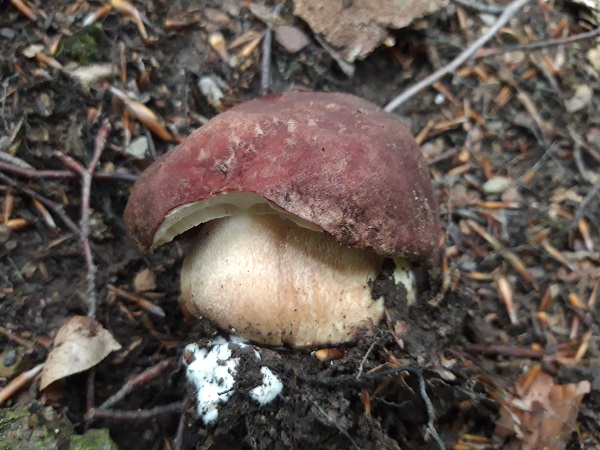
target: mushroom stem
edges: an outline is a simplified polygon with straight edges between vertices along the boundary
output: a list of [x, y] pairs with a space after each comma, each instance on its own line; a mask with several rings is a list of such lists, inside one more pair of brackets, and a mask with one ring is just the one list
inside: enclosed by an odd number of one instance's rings
[[[199, 314], [212, 318], [218, 326], [258, 343], [273, 345], [287, 344], [298, 347], [306, 347], [350, 341], [355, 338], [357, 327], [380, 322], [384, 312], [383, 299], [372, 299], [370, 282], [380, 273], [384, 257], [365, 250], [343, 247], [325, 233], [309, 230], [275, 214], [262, 215], [244, 213], [235, 216], [214, 220], [204, 225], [184, 262], [181, 275], [182, 298], [188, 307]], [[397, 263], [406, 281], [411, 282], [404, 265]]]

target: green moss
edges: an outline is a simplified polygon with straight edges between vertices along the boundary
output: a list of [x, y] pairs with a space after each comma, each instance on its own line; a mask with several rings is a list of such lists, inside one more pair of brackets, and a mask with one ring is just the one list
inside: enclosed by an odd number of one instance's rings
[[108, 429], [91, 429], [83, 435], [73, 435], [71, 438], [71, 443], [70, 450], [117, 450], [117, 446], [110, 438]]
[[0, 450], [117, 450], [117, 446], [111, 440], [107, 429], [99, 429], [89, 430], [85, 435], [75, 435], [71, 424], [66, 418], [58, 416], [51, 407], [45, 407], [39, 403], [35, 402], [27, 405], [18, 405], [11, 408], [0, 408]]
[[81, 65], [87, 65], [102, 58], [102, 52], [101, 47], [98, 42], [98, 38], [96, 37], [93, 29], [73, 34], [63, 40], [60, 54], [66, 55], [70, 60]]

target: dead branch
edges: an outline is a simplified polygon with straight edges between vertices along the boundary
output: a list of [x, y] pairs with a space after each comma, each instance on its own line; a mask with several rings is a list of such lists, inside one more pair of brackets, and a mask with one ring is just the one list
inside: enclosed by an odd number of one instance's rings
[[22, 373], [14, 379], [6, 386], [0, 390], [0, 406], [4, 403], [14, 395], [29, 385], [37, 376], [41, 371], [44, 365], [40, 364], [27, 371]]
[[91, 212], [90, 203], [92, 176], [98, 163], [105, 146], [110, 130], [110, 125], [108, 120], [104, 120], [101, 125], [96, 136], [94, 150], [90, 163], [85, 167], [75, 160], [59, 151], [55, 152], [56, 155], [67, 168], [80, 175], [81, 179], [81, 198], [80, 239], [82, 244], [87, 272], [86, 279], [87, 285], [86, 294], [88, 305], [88, 317], [93, 318], [95, 317], [97, 305], [97, 298], [95, 290], [96, 268], [93, 259], [89, 237], [90, 231], [90, 220]]
[[470, 45], [447, 65], [434, 72], [424, 79], [410, 87], [387, 104], [383, 109], [388, 112], [393, 111], [402, 104], [449, 73], [453, 72], [466, 61], [470, 58], [487, 42], [494, 37], [499, 30], [522, 8], [531, 0], [515, 0], [504, 8], [503, 12], [492, 26], [478, 39]]
[[170, 367], [174, 365], [174, 359], [167, 359], [145, 370], [125, 383], [121, 389], [104, 402], [100, 407], [100, 409], [108, 409], [121, 400], [134, 390], [151, 382], [163, 373]]
[[[77, 178], [79, 175], [69, 170], [37, 170], [33, 168], [26, 168], [18, 167], [12, 164], [0, 161], [0, 171], [25, 178], [36, 179], [40, 178], [45, 179], [70, 179]], [[115, 172], [94, 172], [92, 175], [93, 179], [100, 180], [110, 180], [131, 182], [135, 182], [138, 177], [134, 174]]]
[[561, 38], [542, 40], [524, 44], [503, 47], [487, 48], [482, 48], [475, 54], [474, 58], [479, 59], [509, 52], [535, 50], [565, 45], [581, 41], [588, 41], [591, 43], [594, 38], [600, 36], [600, 27], [571, 36]]
[[179, 401], [144, 410], [114, 410], [98, 408], [92, 408], [88, 413], [88, 417], [90, 420], [97, 419], [107, 419], [117, 421], [134, 421], [149, 420], [161, 415], [176, 413], [181, 412], [185, 405], [185, 401]]

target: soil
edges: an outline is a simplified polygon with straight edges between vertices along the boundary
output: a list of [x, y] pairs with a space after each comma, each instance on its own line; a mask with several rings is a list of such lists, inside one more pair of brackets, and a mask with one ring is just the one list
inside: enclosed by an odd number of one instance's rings
[[[34, 385], [9, 400], [8, 405], [41, 399], [70, 421], [77, 432], [106, 426], [120, 449], [320, 448], [407, 449], [446, 448], [517, 448], [519, 439], [499, 435], [495, 425], [521, 375], [538, 366], [560, 385], [588, 380], [592, 387], [579, 406], [571, 433], [557, 434], [568, 449], [598, 448], [600, 401], [600, 325], [597, 301], [600, 278], [600, 197], [594, 189], [600, 170], [600, 79], [587, 52], [599, 41], [589, 41], [471, 59], [458, 71], [394, 111], [418, 137], [440, 200], [443, 232], [440, 263], [420, 271], [418, 304], [409, 308], [385, 275], [374, 288], [385, 294], [389, 317], [383, 324], [363, 330], [357, 342], [329, 351], [335, 359], [323, 363], [309, 350], [257, 347], [263, 363], [281, 378], [285, 389], [273, 403], [260, 407], [247, 394], [256, 383], [256, 361], [246, 360], [238, 389], [220, 411], [217, 423], [207, 426], [194, 418], [193, 393], [186, 385], [181, 358], [186, 342], [206, 343], [221, 333], [205, 320], [190, 320], [179, 304], [178, 274], [187, 243], [183, 238], [146, 256], [128, 238], [121, 218], [132, 183], [115, 178], [93, 180], [91, 192], [91, 246], [96, 265], [97, 319], [123, 345], [92, 371], [73, 376], [40, 394]], [[263, 33], [265, 26], [242, 1], [189, 2], [136, 1], [134, 6], [145, 14], [150, 41], [145, 44], [136, 25], [126, 14], [115, 9], [90, 28], [81, 25], [86, 13], [97, 10], [99, 3], [55, 1], [40, 3], [47, 16], [29, 20], [9, 2], [0, 3], [1, 150], [40, 170], [66, 170], [55, 152], [60, 151], [85, 165], [89, 164], [102, 117], [113, 126], [97, 170], [135, 175], [176, 144], [161, 139], [130, 116], [124, 120], [123, 107], [100, 83], [85, 89], [64, 72], [29, 54], [32, 46], [42, 44], [45, 54], [62, 35], [55, 57], [63, 66], [113, 62], [118, 69], [109, 83], [132, 93], [164, 120], [171, 134], [182, 137], [228, 107], [260, 95], [260, 45], [240, 68], [232, 68], [209, 46], [209, 35], [219, 30], [229, 43], [251, 28]], [[78, 178], [28, 176], [1, 169], [15, 184], [0, 180], [4, 219], [23, 218], [23, 227], [2, 225], [0, 240], [0, 326], [34, 345], [26, 350], [15, 340], [0, 334], [0, 351], [20, 350], [24, 369], [45, 361], [55, 333], [70, 316], [88, 314], [85, 256], [78, 238], [58, 213], [79, 223], [82, 187]], [[348, 78], [303, 22], [293, 17], [291, 3], [284, 3], [278, 14], [310, 37], [308, 46], [293, 55], [273, 41], [269, 91], [299, 90], [340, 91], [356, 94], [381, 105], [447, 62], [480, 35], [486, 15], [452, 5], [394, 34], [396, 45], [378, 50], [355, 64], [355, 76]], [[586, 12], [568, 1], [550, 5], [531, 3], [488, 45], [498, 47], [578, 33], [593, 28]], [[85, 417], [90, 401], [97, 406], [120, 389], [129, 378], [169, 358], [175, 362], [164, 373], [140, 386], [113, 407], [120, 411], [151, 410], [184, 399], [183, 409], [143, 419], [118, 415], [89, 421]], [[156, 287], [142, 295], [163, 309], [164, 318], [117, 294], [110, 285], [134, 293], [134, 276], [146, 268], [156, 276]], [[201, 77], [217, 77], [225, 83], [221, 103], [208, 101], [198, 85]], [[138, 160], [126, 152], [127, 139], [145, 136], [150, 143], [147, 154]], [[52, 224], [24, 188], [31, 189], [55, 205], [46, 209], [56, 224]], [[571, 106], [582, 85], [593, 93], [577, 108]], [[166, 19], [187, 19], [191, 24], [169, 29]], [[493, 190], [488, 181], [509, 180], [507, 189]], [[0, 377], [0, 388], [10, 380]]]

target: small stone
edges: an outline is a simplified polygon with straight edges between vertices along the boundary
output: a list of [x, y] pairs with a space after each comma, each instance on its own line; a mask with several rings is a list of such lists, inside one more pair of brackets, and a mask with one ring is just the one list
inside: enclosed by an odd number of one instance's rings
[[510, 186], [512, 182], [511, 178], [503, 177], [493, 177], [486, 181], [483, 185], [483, 191], [489, 195], [500, 194], [507, 190]]
[[309, 40], [305, 33], [297, 27], [289, 25], [283, 25], [278, 27], [274, 33], [275, 39], [288, 53], [297, 53], [309, 44]]

